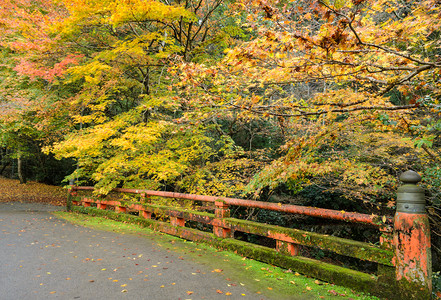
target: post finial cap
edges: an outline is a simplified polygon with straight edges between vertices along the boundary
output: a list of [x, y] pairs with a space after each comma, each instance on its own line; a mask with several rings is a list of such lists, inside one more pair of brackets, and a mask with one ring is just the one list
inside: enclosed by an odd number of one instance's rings
[[422, 177], [416, 172], [412, 170], [408, 170], [400, 175], [399, 179], [406, 184], [416, 184], [421, 181]]

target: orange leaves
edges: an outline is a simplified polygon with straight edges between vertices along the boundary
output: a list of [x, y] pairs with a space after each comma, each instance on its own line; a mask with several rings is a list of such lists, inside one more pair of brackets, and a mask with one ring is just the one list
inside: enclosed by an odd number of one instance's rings
[[18, 180], [8, 179], [0, 177], [0, 202], [5, 202], [14, 201], [25, 202], [46, 203], [55, 205], [64, 206], [66, 200], [67, 194], [67, 190], [60, 187], [52, 186], [38, 183], [34, 182], [29, 182], [26, 184], [20, 184]]
[[13, 69], [21, 75], [29, 76], [31, 80], [37, 78], [41, 78], [46, 80], [52, 82], [58, 77], [62, 76], [70, 66], [78, 64], [82, 56], [83, 55], [69, 54], [59, 62], [54, 64], [52, 67], [43, 66], [24, 59], [21, 59], [19, 64]]

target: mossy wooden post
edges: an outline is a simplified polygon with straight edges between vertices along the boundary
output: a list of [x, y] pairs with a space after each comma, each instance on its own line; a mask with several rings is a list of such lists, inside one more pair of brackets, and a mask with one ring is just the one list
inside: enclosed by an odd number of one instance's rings
[[432, 265], [431, 252], [430, 229], [428, 217], [425, 208], [425, 198], [424, 189], [416, 185], [422, 179], [419, 174], [413, 171], [407, 171], [400, 176], [400, 180], [405, 184], [398, 188], [397, 197], [397, 210], [394, 219], [394, 234], [396, 279], [398, 284], [400, 295], [400, 299], [431, 299], [432, 293]]
[[215, 223], [217, 223], [213, 225], [213, 233], [217, 236], [223, 238], [227, 238], [231, 237], [231, 229], [223, 226], [223, 219], [225, 218], [229, 218], [230, 214], [229, 205], [223, 201], [215, 201], [215, 218], [216, 216]]
[[177, 216], [170, 216], [170, 223], [174, 226], [185, 227], [186, 220], [184, 218]]
[[97, 208], [103, 210], [105, 210], [107, 208], [107, 204], [103, 203], [100, 202], [102, 201], [97, 201]]
[[284, 241], [276, 240], [276, 250], [281, 253], [288, 255], [295, 256], [299, 255], [299, 246], [293, 243], [286, 242]]
[[140, 201], [141, 203], [145, 203], [146, 199], [146, 194], [145, 193], [141, 193], [140, 196]]
[[143, 218], [148, 219], [152, 219], [152, 212], [145, 209], [144, 209], [140, 211], [140, 214]]
[[82, 205], [85, 207], [91, 207], [91, 205], [92, 199], [84, 198], [82, 200]]
[[[66, 205], [66, 209], [67, 211], [71, 211], [72, 210], [73, 200], [77, 193], [74, 185], [70, 185], [68, 191], [68, 195]], [[75, 205], [78, 203], [74, 203]]]
[[121, 205], [117, 205], [116, 207], [115, 205], [115, 212], [118, 213], [123, 213], [127, 212], [127, 208], [126, 207]]

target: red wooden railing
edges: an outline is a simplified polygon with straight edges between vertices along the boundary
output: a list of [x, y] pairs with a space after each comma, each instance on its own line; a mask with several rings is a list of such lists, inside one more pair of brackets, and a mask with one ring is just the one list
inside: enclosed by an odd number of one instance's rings
[[[246, 248], [253, 248], [252, 254], [258, 259], [298, 271], [326, 281], [343, 284], [351, 287], [394, 299], [398, 295], [407, 294], [406, 298], [417, 299], [423, 294], [412, 297], [412, 288], [401, 285], [400, 288], [405, 292], [397, 294], [394, 290], [394, 284], [404, 278], [409, 281], [415, 280], [405, 277], [412, 272], [402, 264], [408, 263], [412, 259], [406, 252], [406, 247], [400, 244], [400, 240], [405, 239], [397, 233], [393, 237], [393, 227], [401, 228], [393, 218], [384, 216], [372, 215], [319, 208], [299, 206], [231, 198], [136, 189], [129, 189], [117, 188], [112, 192], [140, 194], [140, 201], [136, 202], [130, 201], [108, 200], [102, 197], [95, 199], [88, 195], [78, 196], [77, 191], [93, 191], [94, 187], [81, 187], [71, 186], [70, 195], [74, 196], [72, 204], [87, 207], [96, 206], [100, 212], [113, 207], [116, 213], [124, 213], [130, 211], [137, 211], [140, 217], [146, 221], [149, 227], [160, 231], [192, 240], [203, 240], [218, 244], [225, 248], [232, 249], [245, 255], [250, 255]], [[268, 210], [363, 224], [381, 231], [379, 246], [373, 244], [356, 241], [289, 228], [230, 218], [229, 206], [236, 206]], [[362, 260], [378, 263], [378, 271], [376, 275], [368, 274], [322, 263], [318, 263], [300, 256], [299, 246], [315, 247]], [[157, 205], [146, 199], [147, 195], [168, 198], [214, 203], [214, 214], [193, 210]], [[276, 248], [274, 253], [267, 249], [234, 240], [234, 235], [236, 231], [259, 235], [276, 241]], [[213, 226], [213, 235], [186, 227], [186, 221], [195, 221]], [[155, 220], [151, 220], [152, 214], [169, 216], [169, 223]], [[431, 289], [431, 283], [416, 282], [423, 285], [426, 295]], [[417, 232], [415, 236], [423, 236], [421, 232]], [[430, 248], [430, 239], [429, 244], [421, 245]], [[399, 223], [404, 218], [401, 213]], [[410, 231], [407, 225], [406, 234]]]
[[[392, 225], [393, 221], [393, 217], [386, 217], [384, 218], [374, 214], [366, 214], [351, 212], [340, 211], [329, 209], [282, 204], [248, 200], [234, 198], [210, 196], [204, 195], [188, 194], [172, 192], [134, 189], [116, 188], [112, 192], [139, 194], [142, 195], [163, 197], [168, 198], [182, 199], [214, 203], [217, 202], [222, 202], [228, 205], [232, 205], [250, 208], [257, 208], [269, 210], [315, 217], [324, 218], [357, 223], [362, 223], [377, 227], [385, 225]], [[93, 191], [94, 187], [81, 187], [73, 186], [72, 190], [86, 190]]]

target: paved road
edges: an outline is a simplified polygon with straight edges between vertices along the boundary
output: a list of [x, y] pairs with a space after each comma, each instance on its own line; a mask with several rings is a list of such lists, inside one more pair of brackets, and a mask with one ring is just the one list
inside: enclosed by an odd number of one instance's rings
[[149, 299], [157, 300], [190, 299], [263, 299], [261, 295], [249, 291], [238, 282], [230, 281], [206, 265], [195, 263], [180, 253], [176, 253], [160, 246], [154, 241], [132, 235], [124, 235], [110, 232], [93, 230], [68, 223], [53, 216], [48, 212], [60, 208], [39, 204], [9, 204], [1, 203], [0, 208], [0, 300], [21, 299]]

